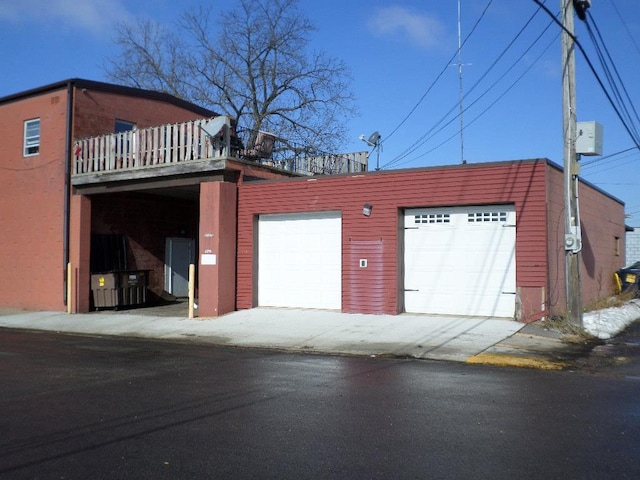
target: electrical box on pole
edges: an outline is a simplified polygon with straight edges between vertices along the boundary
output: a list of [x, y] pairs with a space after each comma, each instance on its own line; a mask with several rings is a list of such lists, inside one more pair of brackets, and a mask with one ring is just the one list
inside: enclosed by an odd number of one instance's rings
[[603, 129], [602, 125], [594, 121], [588, 122], [577, 122], [577, 134], [575, 147], [576, 149], [576, 154], [587, 156], [597, 156], [603, 154]]

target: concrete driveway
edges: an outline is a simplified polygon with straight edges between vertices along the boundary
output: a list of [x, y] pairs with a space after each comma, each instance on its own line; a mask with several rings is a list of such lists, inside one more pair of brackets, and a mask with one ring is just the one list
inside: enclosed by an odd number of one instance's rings
[[185, 304], [160, 309], [142, 309], [113, 312], [109, 311], [70, 315], [58, 312], [38, 312], [8, 311], [0, 312], [0, 327], [44, 330], [71, 333], [140, 337], [170, 340], [187, 340], [242, 347], [256, 347], [320, 353], [379, 356], [384, 355], [464, 362], [518, 332], [524, 325], [509, 319], [471, 317], [420, 315], [366, 315], [317, 310], [258, 308], [234, 312], [220, 317], [187, 319]]

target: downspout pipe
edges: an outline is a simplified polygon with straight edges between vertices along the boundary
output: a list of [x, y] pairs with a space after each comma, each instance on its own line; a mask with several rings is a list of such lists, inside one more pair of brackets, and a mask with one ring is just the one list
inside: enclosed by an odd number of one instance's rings
[[67, 119], [65, 149], [64, 182], [63, 224], [63, 286], [63, 293], [64, 305], [67, 306], [72, 299], [67, 298], [68, 291], [67, 278], [68, 280], [67, 269], [70, 257], [70, 198], [71, 194], [70, 185], [71, 167], [72, 161], [71, 157], [72, 149], [73, 106], [74, 82], [67, 82]]

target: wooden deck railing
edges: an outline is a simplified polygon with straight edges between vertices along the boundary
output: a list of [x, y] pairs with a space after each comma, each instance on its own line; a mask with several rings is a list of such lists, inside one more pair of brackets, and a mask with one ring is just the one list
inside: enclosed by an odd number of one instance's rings
[[280, 169], [297, 173], [304, 175], [333, 175], [345, 173], [367, 172], [368, 156], [367, 152], [353, 152], [355, 153], [337, 154], [330, 154], [318, 156], [308, 156], [300, 155], [290, 158], [286, 158], [278, 160], [263, 160], [260, 162]]
[[[255, 149], [245, 151], [231, 148], [230, 134], [228, 125], [213, 136], [206, 133], [211, 125], [209, 118], [181, 123], [170, 124], [76, 140], [74, 148], [73, 176], [77, 176], [124, 171], [137, 171], [158, 166], [169, 166], [189, 162], [238, 158], [304, 175], [354, 173], [367, 171], [368, 156], [366, 152], [317, 156], [303, 156], [286, 149], [277, 149], [267, 158], [263, 155], [255, 155]], [[224, 118], [216, 117], [219, 125], [219, 120]]]
[[181, 123], [171, 124], [76, 140], [74, 150], [74, 174], [79, 175], [100, 172], [112, 172], [122, 170], [136, 170], [153, 166], [168, 165], [184, 162], [224, 158], [230, 156], [230, 141], [228, 129], [223, 129], [218, 135], [211, 137], [203, 129], [209, 120], [202, 119]]

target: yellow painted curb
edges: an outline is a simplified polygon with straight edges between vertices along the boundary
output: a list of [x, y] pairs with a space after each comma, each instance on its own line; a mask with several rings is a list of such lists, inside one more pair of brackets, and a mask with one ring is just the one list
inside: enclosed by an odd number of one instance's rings
[[497, 354], [479, 354], [467, 359], [465, 363], [472, 364], [477, 364], [514, 367], [529, 368], [547, 370], [559, 370], [568, 366], [566, 362], [552, 361], [535, 357], [531, 357]]

